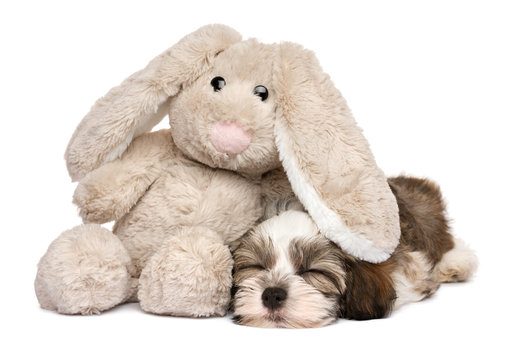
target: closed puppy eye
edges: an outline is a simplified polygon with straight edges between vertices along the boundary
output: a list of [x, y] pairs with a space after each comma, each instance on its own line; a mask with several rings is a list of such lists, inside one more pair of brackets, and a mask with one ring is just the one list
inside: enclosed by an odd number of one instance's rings
[[236, 263], [234, 265], [234, 283], [239, 284], [247, 279], [252, 278], [264, 273], [267, 270], [262, 266], [257, 264], [249, 265], [251, 264], [244, 265], [240, 265]]
[[253, 92], [255, 95], [260, 97], [262, 101], [265, 101], [268, 97], [268, 91], [266, 87], [262, 85], [259, 85], [254, 88]]
[[220, 91], [226, 84], [226, 83], [225, 79], [220, 76], [217, 76], [213, 78], [210, 83], [214, 90], [216, 92]]
[[307, 269], [307, 270], [300, 271], [298, 275], [309, 274], [311, 273], [328, 277], [330, 276], [325, 272], [321, 270], [315, 269]]
[[250, 269], [253, 270], [265, 270], [265, 267], [261, 266], [263, 265], [254, 264], [256, 265], [251, 265], [245, 266], [241, 269], [240, 270]]
[[339, 289], [338, 285], [337, 280], [333, 279], [327, 272], [315, 269], [309, 269], [298, 274], [308, 283], [316, 288], [323, 293], [328, 294], [339, 294]]
[[[236, 266], [236, 271], [252, 270], [261, 271], [266, 270], [266, 269], [263, 265], [257, 264], [245, 264], [247, 265]], [[236, 265], [238, 265], [237, 263]]]

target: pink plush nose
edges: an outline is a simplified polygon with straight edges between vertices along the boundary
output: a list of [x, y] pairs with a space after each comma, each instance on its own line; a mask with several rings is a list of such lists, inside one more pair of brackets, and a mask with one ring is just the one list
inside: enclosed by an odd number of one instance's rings
[[244, 151], [249, 145], [251, 141], [251, 135], [234, 122], [228, 123], [217, 122], [212, 125], [211, 132], [211, 141], [215, 148], [220, 152], [232, 155], [238, 154]]

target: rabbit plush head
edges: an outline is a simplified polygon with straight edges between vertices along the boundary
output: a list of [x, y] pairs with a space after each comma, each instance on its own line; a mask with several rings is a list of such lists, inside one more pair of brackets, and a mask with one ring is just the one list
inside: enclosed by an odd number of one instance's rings
[[169, 115], [173, 138], [177, 146], [188, 156], [209, 166], [232, 170], [249, 175], [260, 175], [279, 166], [278, 154], [274, 138], [275, 108], [276, 104], [272, 78], [275, 46], [262, 44], [253, 39], [234, 44], [214, 58], [209, 69], [170, 101]]
[[322, 233], [352, 255], [371, 262], [379, 262], [388, 258], [398, 243], [400, 232], [397, 204], [383, 173], [377, 166], [365, 138], [355, 122], [342, 96], [321, 68], [313, 53], [294, 43], [262, 44], [253, 39], [244, 41], [236, 31], [223, 25], [208, 25], [196, 31], [150, 62], [146, 68], [134, 74], [98, 100], [76, 129], [66, 151], [67, 166], [72, 179], [78, 180], [97, 167], [122, 155], [134, 137], [151, 129], [168, 113], [173, 140], [185, 155], [210, 167], [232, 170], [248, 176], [257, 176], [283, 165], [294, 192], [317, 224]]

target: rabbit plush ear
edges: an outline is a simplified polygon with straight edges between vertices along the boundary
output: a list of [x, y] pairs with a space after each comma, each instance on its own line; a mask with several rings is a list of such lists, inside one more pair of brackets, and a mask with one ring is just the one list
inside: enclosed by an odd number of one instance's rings
[[386, 260], [398, 244], [400, 231], [397, 203], [382, 171], [378, 168], [361, 129], [357, 126], [345, 101], [328, 76], [322, 70], [314, 54], [298, 45], [290, 43], [281, 43], [279, 47], [274, 73], [274, 85], [276, 94], [277, 112], [275, 127], [276, 143], [282, 163], [294, 191], [323, 234], [336, 243], [346, 252], [360, 259], [372, 262], [380, 262]]
[[169, 97], [176, 95], [181, 88], [192, 82], [208, 69], [211, 59], [234, 43], [241, 41], [241, 35], [231, 28], [221, 25], [208, 25], [188, 35], [175, 45], [151, 61], [146, 68], [133, 74], [120, 85], [110, 90], [103, 98], [99, 99], [77, 127], [68, 145], [65, 156], [69, 173], [72, 179], [76, 181], [105, 162], [119, 157], [126, 149], [134, 137], [152, 129], [167, 114]]

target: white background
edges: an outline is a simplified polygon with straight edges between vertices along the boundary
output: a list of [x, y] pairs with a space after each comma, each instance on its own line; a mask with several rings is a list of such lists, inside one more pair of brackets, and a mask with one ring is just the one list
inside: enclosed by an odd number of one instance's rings
[[[510, 13], [504, 1], [349, 2], [299, 1], [184, 1], [102, 2], [3, 2], [0, 6], [0, 140], [1, 297], [1, 358], [81, 359], [86, 358], [238, 358], [242, 359], [305, 358], [412, 358], [508, 358], [509, 258], [508, 210], [509, 194], [510, 50]], [[454, 232], [477, 250], [481, 264], [476, 278], [470, 283], [443, 286], [432, 299], [405, 307], [386, 319], [363, 322], [341, 320], [328, 328], [303, 330], [256, 329], [233, 325], [229, 318], [209, 319], [189, 319], [155, 316], [143, 313], [136, 304], [125, 305], [97, 317], [65, 316], [39, 309], [33, 289], [36, 265], [51, 241], [66, 229], [81, 223], [71, 199], [74, 187], [67, 174], [62, 154], [75, 127], [96, 99], [188, 33], [205, 24], [217, 22], [231, 25], [247, 37], [256, 37], [265, 42], [294, 41], [313, 49], [348, 101], [371, 146], [380, 166], [390, 175], [402, 173], [431, 177], [439, 182], [448, 201]]]

